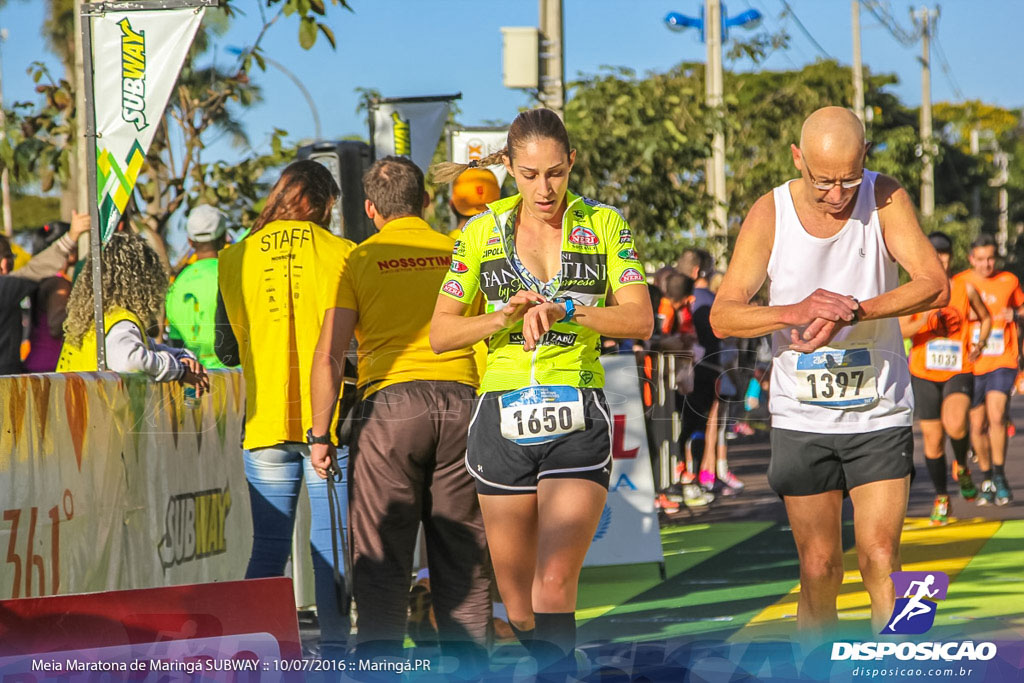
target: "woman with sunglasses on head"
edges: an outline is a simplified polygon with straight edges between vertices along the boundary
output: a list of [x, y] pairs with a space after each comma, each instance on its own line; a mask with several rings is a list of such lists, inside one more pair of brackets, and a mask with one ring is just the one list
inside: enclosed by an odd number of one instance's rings
[[[605, 504], [611, 469], [610, 417], [603, 392], [604, 374], [599, 359], [600, 337], [648, 339], [653, 329], [653, 316], [644, 273], [629, 226], [617, 209], [568, 192], [569, 179], [576, 155], [562, 121], [549, 109], [523, 111], [510, 126], [507, 148], [477, 162], [482, 167], [504, 162], [520, 193], [487, 205], [489, 210], [470, 221], [455, 248], [449, 275], [438, 297], [430, 332], [431, 347], [438, 353], [489, 339], [487, 364], [468, 437], [466, 466], [475, 478], [497, 584], [514, 630], [542, 670], [574, 656], [576, 599], [579, 574]], [[434, 182], [448, 182], [468, 167], [444, 163], [434, 170]], [[479, 291], [483, 293], [487, 313], [463, 318]]]

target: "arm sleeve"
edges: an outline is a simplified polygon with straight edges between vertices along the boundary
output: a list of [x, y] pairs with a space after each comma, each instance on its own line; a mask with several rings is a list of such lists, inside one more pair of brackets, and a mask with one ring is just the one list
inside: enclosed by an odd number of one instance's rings
[[608, 268], [608, 279], [612, 293], [625, 286], [635, 284], [646, 284], [646, 276], [638, 254], [635, 249], [634, 239], [630, 227], [623, 217], [616, 210], [611, 210], [613, 214], [613, 219], [609, 220], [605, 232], [606, 253]]
[[240, 365], [240, 357], [237, 340], [235, 336], [228, 317], [222, 295], [218, 290], [215, 317], [215, 352], [219, 360], [225, 365], [234, 367]]
[[693, 311], [693, 321], [699, 344], [706, 349], [718, 348], [721, 342], [712, 330], [710, 323], [710, 318], [711, 306], [703, 306]]
[[28, 263], [14, 272], [17, 277], [37, 282], [48, 277], [55, 275], [65, 264], [67, 257], [74, 245], [69, 236], [65, 234], [52, 245], [32, 258]]
[[468, 222], [462, 234], [455, 244], [449, 270], [445, 275], [440, 291], [441, 294], [467, 305], [472, 305], [479, 290], [479, 282], [481, 266], [480, 233], [485, 223], [482, 218]]
[[144, 373], [156, 381], [162, 382], [178, 380], [185, 370], [179, 360], [184, 350], [171, 349], [157, 344], [155, 349], [148, 348], [142, 333], [135, 324], [129, 321], [122, 321], [113, 325], [105, 337], [105, 344], [108, 368], [119, 373]]

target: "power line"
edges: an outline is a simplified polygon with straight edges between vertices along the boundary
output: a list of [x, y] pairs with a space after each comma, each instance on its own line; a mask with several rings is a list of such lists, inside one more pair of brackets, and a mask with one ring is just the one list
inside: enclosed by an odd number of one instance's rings
[[933, 42], [937, 55], [939, 58], [940, 66], [952, 89], [955, 96], [960, 102], [966, 100], [953, 74], [940, 43], [937, 31], [933, 36]]
[[804, 25], [789, 4], [787, 0], [780, 0], [787, 13], [794, 21], [800, 30], [805, 36], [826, 59], [834, 60], [834, 58], [821, 46], [810, 32]]
[[888, 8], [888, 3], [884, 5], [877, 0], [862, 0], [862, 6], [870, 12], [888, 31], [897, 41], [905, 47], [913, 46], [917, 42], [919, 35], [915, 32], [909, 32], [902, 28], [894, 18]]

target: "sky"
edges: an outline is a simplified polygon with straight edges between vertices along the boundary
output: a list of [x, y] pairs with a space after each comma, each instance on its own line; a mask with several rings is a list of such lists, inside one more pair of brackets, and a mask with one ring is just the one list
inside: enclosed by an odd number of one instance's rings
[[[356, 112], [358, 87], [375, 88], [385, 96], [462, 93], [460, 122], [466, 125], [509, 121], [533, 100], [523, 91], [505, 89], [501, 81], [501, 26], [536, 26], [538, 8], [535, 0], [350, 0], [354, 13], [332, 7], [327, 20], [338, 38], [336, 51], [321, 37], [309, 52], [299, 48], [295, 17], [281, 17], [262, 42], [267, 54], [296, 75], [313, 96], [326, 138], [366, 134], [364, 118]], [[942, 3], [936, 41], [946, 58], [952, 78], [942, 70], [938, 54], [933, 54], [932, 101], [957, 101], [957, 88], [964, 97], [1015, 109], [1024, 106], [1024, 71], [1019, 66], [1024, 0], [947, 0]], [[640, 72], [665, 70], [682, 61], [704, 61], [705, 51], [697, 32], [671, 33], [662, 20], [669, 10], [696, 16], [701, 6], [700, 0], [565, 0], [565, 70], [569, 80], [579, 73], [597, 73], [602, 65], [627, 66]], [[747, 59], [725, 64], [735, 70], [798, 68], [823, 56], [821, 50], [845, 65], [852, 62], [850, 2], [839, 0], [729, 0], [726, 11], [733, 15], [753, 7], [765, 14], [764, 28], [773, 32], [783, 28], [791, 35], [789, 48], [775, 52], [757, 66]], [[4, 103], [37, 99], [26, 71], [34, 60], [48, 62], [60, 74], [59, 63], [46, 49], [40, 35], [45, 5], [42, 0], [9, 0], [0, 14], [0, 25], [9, 31], [2, 48]], [[277, 69], [268, 66], [267, 72], [254, 77], [264, 88], [265, 102], [240, 113], [255, 152], [268, 152], [270, 133], [275, 126], [287, 130], [292, 141], [314, 137], [313, 117], [297, 86]], [[863, 62], [874, 72], [894, 72], [901, 82], [891, 89], [912, 107], [921, 102], [919, 46], [903, 47], [875, 17], [861, 9]], [[229, 65], [237, 59], [228, 48], [250, 45], [261, 27], [259, 0], [236, 0], [231, 4], [243, 12], [207, 57]], [[204, 155], [231, 161], [253, 154], [253, 150], [231, 148], [225, 137], [212, 141]], [[882, 0], [903, 30], [912, 28], [907, 4], [899, 0]], [[787, 3], [816, 42], [804, 35], [793, 16], [784, 16]]]

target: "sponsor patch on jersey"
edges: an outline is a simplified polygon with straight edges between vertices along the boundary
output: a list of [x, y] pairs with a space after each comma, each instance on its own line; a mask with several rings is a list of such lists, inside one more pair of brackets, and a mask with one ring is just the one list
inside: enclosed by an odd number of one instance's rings
[[619, 233], [619, 244], [625, 244], [633, 241], [633, 237], [630, 228], [622, 228]]
[[500, 236], [495, 236], [490, 238], [489, 238], [486, 244], [488, 246], [500, 244], [501, 240]]
[[599, 239], [596, 233], [592, 230], [584, 226], [575, 226], [572, 230], [569, 237], [569, 243], [584, 246], [597, 246], [599, 243]]
[[[538, 346], [554, 346], [564, 348], [570, 348], [575, 345], [578, 335], [574, 333], [562, 332], [557, 332], [550, 330], [538, 339]], [[514, 332], [509, 334], [509, 343], [519, 345], [524, 344], [524, 336], [522, 332]]]
[[468, 266], [462, 262], [457, 260], [452, 260], [450, 267], [450, 271], [454, 273], [464, 273], [469, 271]]
[[639, 260], [639, 256], [635, 249], [631, 248], [627, 248], [619, 251], [617, 255], [620, 258], [624, 260], [637, 261]]
[[619, 282], [624, 284], [643, 281], [645, 275], [633, 268], [628, 268], [619, 276]]
[[452, 254], [454, 256], [461, 257], [465, 256], [466, 250], [464, 242], [460, 238], [456, 243], [453, 249]]
[[442, 289], [444, 292], [453, 296], [460, 298], [464, 297], [464, 291], [461, 285], [456, 280], [449, 280], [444, 285]]

